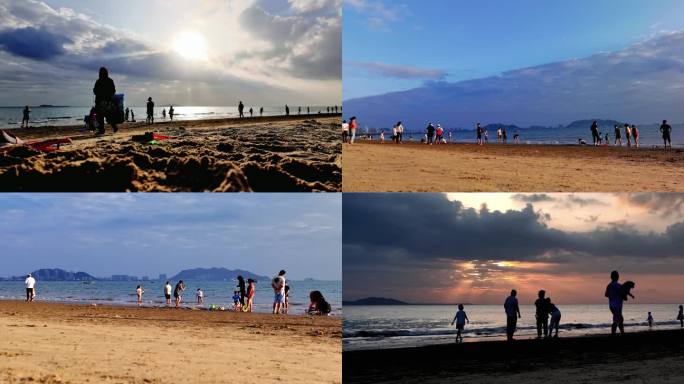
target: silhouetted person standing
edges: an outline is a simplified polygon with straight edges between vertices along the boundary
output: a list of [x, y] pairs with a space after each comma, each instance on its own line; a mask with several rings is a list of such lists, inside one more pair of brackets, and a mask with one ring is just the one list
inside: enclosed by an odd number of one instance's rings
[[310, 114], [310, 109], [307, 105], [307, 115]]
[[506, 299], [504, 305], [505, 311], [507, 318], [507, 325], [506, 332], [508, 341], [512, 341], [517, 325], [517, 319], [521, 317], [517, 297], [516, 299], [517, 293], [515, 289], [511, 291], [511, 295]]
[[251, 106], [249, 110], [250, 116], [251, 117], [253, 117], [253, 109]]
[[263, 115], [263, 110], [264, 112], [263, 106], [262, 108], [261, 106], [259, 112], [261, 118]]
[[624, 334], [624, 319], [622, 313], [623, 302], [624, 298], [622, 286], [618, 281], [619, 279], [619, 273], [616, 271], [611, 271], [611, 281], [606, 288], [605, 295], [609, 300], [609, 308], [613, 316], [613, 321], [611, 327], [611, 332], [612, 336], [616, 333], [616, 329], [620, 329], [621, 334]]
[[680, 322], [681, 329], [682, 328], [684, 328], [684, 306], [680, 305], [679, 306], [679, 312], [677, 318]]
[[302, 106], [298, 107], [298, 115], [301, 115], [301, 107]]
[[289, 106], [287, 105], [285, 105], [285, 108], [286, 116], [290, 116], [289, 115], [290, 110], [289, 112]]
[[27, 104], [23, 110], [23, 114], [21, 127], [23, 128], [25, 123], [25, 127], [28, 128], [29, 126], [30, 113], [31, 111], [28, 105]]
[[548, 330], [549, 310], [545, 296], [545, 291], [541, 289], [538, 293], [538, 298], [535, 302], [536, 312], [536, 324], [537, 328], [538, 338], [542, 338], [542, 330], [545, 338], [548, 337]]
[[240, 101], [238, 106], [239, 118], [243, 118], [244, 116], [244, 112], [243, 114], [244, 109], [244, 105], [243, 105], [242, 101]]
[[664, 141], [664, 146], [666, 149], [669, 143], [670, 149], [671, 147], [671, 137], [672, 127], [668, 124], [667, 120], [663, 120], [663, 122], [661, 126], [660, 125], [660, 130], [662, 134], [662, 137]]
[[593, 122], [590, 129], [591, 131], [593, 141], [593, 145], [596, 146], [598, 146], [600, 141], [597, 121], [593, 121]]
[[128, 122], [129, 120], [130, 111], [128, 107], [125, 110], [125, 121]]
[[432, 145], [434, 138], [435, 128], [433, 124], [431, 123], [430, 122], [426, 129], [427, 137], [427, 144]]
[[112, 79], [109, 77], [107, 69], [104, 67], [99, 68], [99, 77], [94, 86], [93, 91], [95, 95], [95, 101], [97, 113], [97, 120], [99, 125], [98, 130], [98, 134], [104, 134], [105, 130], [104, 126], [105, 116], [112, 127], [114, 132], [117, 132], [117, 127], [113, 117], [116, 107], [115, 95], [116, 91], [115, 85]]
[[154, 122], [154, 102], [153, 102], [151, 97], [148, 97], [148, 100], [146, 106], [147, 110], [147, 114], [146, 123], [151, 124], [155, 123]]
[[169, 109], [169, 115], [171, 122], [173, 119], [173, 118], [175, 111], [172, 105], [171, 105]]
[[162, 113], [162, 117], [165, 121], [166, 115], [166, 110], [167, 109], [163, 108]]
[[237, 287], [239, 288], [240, 296], [240, 303], [243, 307], [245, 303], [246, 289], [244, 278], [240, 275], [238, 276], [237, 277], [238, 283]]

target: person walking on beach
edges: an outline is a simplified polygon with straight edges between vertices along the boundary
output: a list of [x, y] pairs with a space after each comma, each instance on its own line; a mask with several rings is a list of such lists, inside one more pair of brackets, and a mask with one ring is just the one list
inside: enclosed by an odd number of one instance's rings
[[128, 107], [126, 107], [125, 112], [125, 121], [128, 122], [129, 120], [130, 111]]
[[672, 127], [668, 124], [667, 120], [663, 120], [663, 122], [661, 126], [660, 127], [660, 131], [662, 135], [662, 137], [664, 141], [664, 147], [667, 148], [669, 143], [670, 148], [672, 147], [671, 142], [671, 137]]
[[138, 285], [136, 289], [137, 301], [139, 307], [143, 306], [142, 305], [142, 296], [144, 292], [144, 290], [141, 285]]
[[154, 122], [154, 102], [153, 102], [151, 97], [148, 97], [148, 100], [146, 104], [147, 114], [146, 123], [149, 124], [153, 124]]
[[182, 299], [181, 293], [185, 290], [185, 285], [182, 279], [176, 285], [174, 289], [175, 307], [179, 309]]
[[617, 146], [619, 142], [619, 146], [622, 146], [621, 133], [621, 131], [619, 125], [615, 124], [617, 125], [614, 125], [615, 145]]
[[285, 108], [286, 116], [289, 116], [290, 112], [289, 107], [286, 103]]
[[201, 288], [198, 288], [196, 293], [197, 303], [198, 304], [200, 305], [204, 303], [204, 293]]
[[457, 332], [456, 339], [456, 343], [463, 342], [462, 332], [465, 326], [466, 322], [469, 324], [469, 320], [465, 311], [463, 304], [458, 304], [458, 310], [455, 315], [451, 323], [452, 327], [456, 321]]
[[131, 111], [131, 122], [135, 122], [135, 116], [134, 111], [131, 107], [130, 113]]
[[502, 127], [502, 138], [503, 144], [507, 144], [507, 132], [505, 127]]
[[171, 121], [173, 121], [173, 117], [175, 113], [173, 106], [171, 105], [169, 109], [169, 116]]
[[501, 143], [502, 141], [502, 130], [500, 126], [497, 130], [497, 143]]
[[522, 317], [521, 316], [517, 298], [517, 291], [513, 288], [509, 297], [505, 300], [504, 307], [507, 319], [506, 333], [508, 341], [513, 341], [513, 336], [516, 330], [517, 324], [517, 319]]
[[679, 305], [679, 312], [677, 318], [680, 322], [681, 329], [682, 328], [684, 328], [684, 307], [681, 305]]
[[538, 293], [538, 298], [535, 302], [536, 312], [536, 323], [537, 329], [538, 339], [542, 339], [542, 330], [543, 332], [544, 338], [547, 338], [549, 334], [548, 329], [548, 318], [550, 311], [547, 305], [547, 303], [544, 290], [540, 290]]
[[483, 145], [484, 143], [482, 137], [483, 133], [483, 129], [480, 124], [481, 123], [477, 123], [476, 128], [477, 145]]
[[561, 317], [561, 313], [559, 309], [551, 302], [551, 298], [546, 298], [546, 304], [550, 314], [551, 314], [551, 318], [549, 326], [549, 337], [553, 332], [555, 326], [556, 333], [553, 337], [558, 338], [559, 329], [559, 325]]
[[171, 305], [171, 295], [172, 287], [169, 281], [166, 281], [166, 283], [164, 287], [164, 294], [166, 301], [166, 305], [169, 306]]
[[245, 303], [246, 289], [244, 278], [240, 275], [238, 277], [237, 275], [238, 284], [237, 286], [239, 290], [240, 298], [240, 303], [243, 307]]
[[597, 147], [600, 143], [600, 138], [598, 130], [598, 126], [597, 121], [593, 121], [593, 122], [590, 129], [591, 131], [593, 141], [593, 145]]
[[624, 319], [622, 314], [622, 310], [624, 297], [622, 286], [618, 281], [619, 279], [619, 273], [616, 271], [611, 271], [611, 281], [606, 288], [605, 295], [609, 300], [609, 308], [613, 316], [613, 321], [611, 327], [611, 335], [615, 335], [617, 329], [619, 328], [621, 334], [624, 334]]
[[301, 106], [299, 106], [298, 109], [298, 115], [301, 115]]
[[343, 120], [342, 125], [342, 137], [343, 143], [347, 143], [348, 142], [349, 132], [349, 125], [346, 120]]
[[307, 106], [307, 115], [310, 114], [310, 107]]
[[166, 117], [166, 110], [167, 109], [163, 108], [162, 113], [162, 117], [165, 121]]
[[427, 144], [431, 146], [434, 140], [435, 129], [434, 125], [430, 122], [426, 129], [427, 140]]
[[247, 280], [248, 286], [246, 297], [247, 301], [246, 303], [246, 307], [247, 308], [243, 307], [243, 311], [248, 312], [252, 312], [253, 310], [253, 304], [255, 293], [255, 285], [256, 281], [251, 278]]
[[631, 128], [629, 124], [624, 124], [625, 134], [628, 148], [629, 147], [631, 147], [631, 143], [632, 133]]
[[249, 110], [250, 116], [251, 119], [253, 116], [253, 109], [251, 106]]
[[286, 281], [285, 277], [286, 271], [282, 269], [277, 276], [273, 278], [272, 282], [272, 286], [274, 293], [273, 314], [279, 314], [284, 304], [285, 296], [285, 289]]
[[243, 118], [244, 116], [244, 105], [241, 100], [238, 105], [239, 118]]
[[261, 118], [262, 116], [263, 118], [263, 111], [264, 111], [263, 107], [260, 107], [259, 113]]
[[632, 128], [632, 134], [634, 142], [636, 148], [639, 148], [639, 131], [636, 125], [633, 125]]
[[26, 294], [26, 301], [29, 302], [33, 302], [35, 298], [35, 287], [36, 281], [30, 272], [25, 280]]
[[650, 311], [649, 310], [647, 320], [649, 328], [652, 328], [654, 320], [652, 315]]
[[106, 117], [108, 122], [110, 123], [114, 132], [118, 130], [115, 120], [113, 119], [116, 108], [116, 103], [115, 96], [116, 90], [114, 82], [109, 76], [108, 71], [104, 66], [99, 69], [99, 77], [94, 86], [93, 91], [95, 98], [95, 103], [97, 112], [98, 128], [98, 134], [105, 134], [104, 122]]
[[357, 126], [357, 120], [355, 116], [354, 116], [350, 119], [349, 126], [350, 134], [350, 138], [349, 142], [350, 144], [354, 144], [356, 134]]
[[23, 114], [21, 126], [23, 129], [24, 127], [28, 128], [29, 126], [30, 113], [31, 111], [28, 105], [27, 104], [23, 110], [22, 116]]

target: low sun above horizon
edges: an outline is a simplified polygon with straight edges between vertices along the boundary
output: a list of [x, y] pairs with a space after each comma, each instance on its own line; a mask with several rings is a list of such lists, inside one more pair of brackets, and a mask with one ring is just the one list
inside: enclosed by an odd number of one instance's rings
[[195, 61], [203, 61], [208, 60], [208, 46], [205, 37], [201, 34], [195, 31], [182, 31], [174, 37], [172, 46], [174, 51], [186, 60]]

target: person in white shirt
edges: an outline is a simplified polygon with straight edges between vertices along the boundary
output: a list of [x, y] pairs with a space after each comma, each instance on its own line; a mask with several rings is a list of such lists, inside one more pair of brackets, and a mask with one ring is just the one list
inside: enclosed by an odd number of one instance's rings
[[396, 140], [397, 144], [403, 143], [402, 142], [403, 140], [403, 136], [404, 128], [401, 121], [400, 120], [397, 124], [396, 129], [397, 127], [397, 136]]
[[30, 274], [29, 273], [25, 281], [26, 291], [26, 301], [29, 302], [33, 302], [35, 297], [35, 285], [36, 281], [34, 277]]
[[520, 311], [517, 298], [517, 292], [515, 289], [511, 291], [511, 294], [505, 301], [504, 307], [507, 318], [507, 340], [512, 342], [513, 338], [513, 334], [515, 333], [517, 325], [517, 319], [521, 317]]
[[164, 287], [164, 294], [166, 301], [167, 306], [170, 306], [171, 304], [171, 292], [172, 288], [169, 281], [167, 281]]
[[142, 296], [144, 292], [144, 290], [141, 285], [138, 285], [136, 289], [136, 291], [138, 306], [141, 307], [142, 305]]
[[274, 293], [273, 314], [279, 314], [284, 305], [285, 297], [285, 288], [286, 282], [285, 277], [286, 271], [282, 269], [277, 276], [273, 278], [272, 283], [272, 288], [274, 289]]
[[349, 140], [349, 125], [346, 120], [343, 120], [342, 127], [342, 137], [343, 143], [347, 143]]
[[197, 297], [197, 304], [203, 304], [204, 298], [204, 294], [200, 287], [199, 289], [198, 287], [196, 295]]

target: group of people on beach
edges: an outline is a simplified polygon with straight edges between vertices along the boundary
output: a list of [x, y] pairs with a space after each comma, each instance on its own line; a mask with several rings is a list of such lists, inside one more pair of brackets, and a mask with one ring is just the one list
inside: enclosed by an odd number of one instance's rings
[[[635, 286], [635, 282], [629, 281], [620, 284], [618, 271], [611, 271], [611, 282], [607, 285], [604, 296], [609, 300], [609, 309], [612, 315], [611, 335], [615, 335], [618, 329], [624, 335], [623, 303], [630, 297], [635, 298], [631, 291]], [[552, 302], [550, 297], [546, 297], [546, 291], [541, 289], [535, 302], [535, 312], [537, 335], [538, 339], [553, 337], [558, 338], [561, 316], [561, 310]], [[512, 341], [517, 328], [517, 321], [522, 317], [517, 297], [517, 292], [514, 288], [504, 302], [504, 309], [506, 317], [506, 336], [508, 341]], [[463, 305], [459, 304], [458, 309], [450, 325], [456, 324], [457, 332], [455, 342], [459, 343], [463, 341], [462, 333], [466, 324], [469, 320]], [[680, 323], [681, 328], [684, 329], [684, 306], [679, 304], [679, 311], [676, 318]], [[647, 321], [649, 328], [653, 326], [654, 320], [651, 312], [648, 312]]]
[[[637, 148], [639, 148], [639, 143], [640, 133], [639, 129], [636, 125], [625, 123], [622, 127], [616, 123], [614, 126], [614, 146], [623, 146], [622, 135], [623, 128], [627, 147], [631, 147], [633, 145]], [[610, 138], [608, 133], [603, 134], [599, 129], [597, 121], [593, 121], [590, 130], [594, 147], [595, 146], [610, 146]], [[664, 148], [672, 147], [671, 139], [672, 127], [669, 125], [667, 120], [664, 119], [659, 129], [664, 143]], [[586, 145], [587, 143], [583, 139], [579, 138], [578, 140], [580, 145]]]

